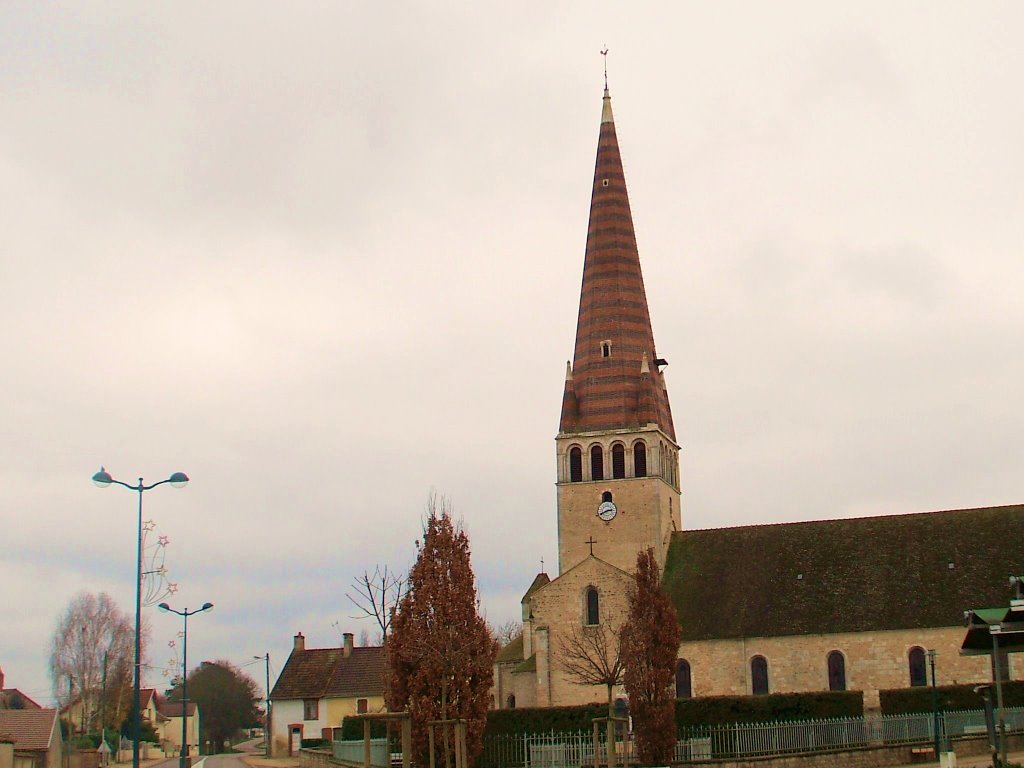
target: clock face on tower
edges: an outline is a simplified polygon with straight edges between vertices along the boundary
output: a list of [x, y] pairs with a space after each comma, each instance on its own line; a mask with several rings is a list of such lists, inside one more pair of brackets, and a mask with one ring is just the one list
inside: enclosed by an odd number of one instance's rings
[[597, 515], [602, 521], [609, 522], [617, 515], [617, 506], [611, 501], [604, 501], [597, 507]]

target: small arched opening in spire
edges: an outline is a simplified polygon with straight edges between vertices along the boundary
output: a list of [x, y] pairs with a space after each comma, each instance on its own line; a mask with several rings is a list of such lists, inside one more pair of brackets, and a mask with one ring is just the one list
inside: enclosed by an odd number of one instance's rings
[[603, 458], [603, 451], [601, 445], [594, 445], [591, 449], [590, 453], [591, 465], [591, 480], [599, 481], [604, 479]]
[[581, 482], [583, 478], [582, 457], [582, 449], [578, 446], [571, 446], [569, 453], [569, 478], [570, 482]]
[[612, 479], [619, 479], [625, 478], [626, 474], [625, 469], [625, 451], [623, 443], [615, 443], [612, 447]]
[[647, 454], [646, 443], [642, 440], [638, 440], [633, 447], [633, 454], [634, 476], [640, 478], [647, 476]]

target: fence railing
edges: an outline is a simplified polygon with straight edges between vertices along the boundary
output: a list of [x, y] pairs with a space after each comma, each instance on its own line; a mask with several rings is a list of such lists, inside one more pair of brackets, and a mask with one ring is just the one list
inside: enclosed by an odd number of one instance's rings
[[[935, 726], [938, 721], [939, 736], [944, 738], [984, 733], [986, 729], [983, 709], [940, 712], [936, 718], [931, 713], [843, 718], [787, 722], [741, 723], [680, 729], [674, 755], [676, 763], [728, 758], [764, 757], [802, 753], [837, 751], [874, 745], [929, 744], [935, 740]], [[479, 768], [576, 768], [595, 765], [593, 732], [575, 731], [485, 737], [483, 752], [478, 761]], [[1024, 708], [1007, 708], [1003, 710], [1008, 731], [1024, 731]], [[621, 763], [624, 754], [633, 761], [633, 744], [631, 739], [617, 739], [616, 744], [616, 762]], [[603, 733], [598, 748], [598, 764], [608, 764]]]

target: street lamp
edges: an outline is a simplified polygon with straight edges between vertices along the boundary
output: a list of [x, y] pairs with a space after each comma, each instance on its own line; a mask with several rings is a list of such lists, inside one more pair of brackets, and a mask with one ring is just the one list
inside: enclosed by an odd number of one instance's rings
[[269, 655], [269, 651], [263, 656], [253, 656], [254, 660], [265, 660], [266, 664], [266, 704], [264, 730], [265, 752], [265, 757], [270, 758], [271, 722], [272, 724], [271, 715], [270, 688], [269, 682], [270, 678]]
[[169, 482], [175, 488], [184, 487], [190, 480], [184, 472], [175, 472], [169, 478], [147, 486], [140, 476], [137, 486], [114, 479], [102, 466], [100, 471], [91, 476], [93, 483], [101, 488], [106, 488], [113, 484], [138, 492], [137, 562], [136, 573], [136, 600], [135, 623], [133, 724], [133, 768], [139, 768], [140, 756], [141, 714], [141, 642], [142, 566], [143, 552], [142, 493]]
[[187, 631], [188, 617], [208, 610], [213, 608], [213, 603], [206, 602], [201, 608], [191, 611], [186, 609], [179, 611], [172, 608], [166, 603], [159, 603], [158, 608], [163, 611], [173, 613], [183, 617], [184, 622], [183, 631], [182, 694], [182, 743], [179, 762], [180, 768], [188, 768], [189, 747], [187, 734]]
[[934, 749], [935, 757], [938, 761], [940, 753], [940, 737], [939, 722], [937, 704], [937, 697], [935, 663], [936, 651], [930, 648], [927, 652], [927, 656], [930, 663], [931, 675], [931, 699], [933, 720], [934, 740]]

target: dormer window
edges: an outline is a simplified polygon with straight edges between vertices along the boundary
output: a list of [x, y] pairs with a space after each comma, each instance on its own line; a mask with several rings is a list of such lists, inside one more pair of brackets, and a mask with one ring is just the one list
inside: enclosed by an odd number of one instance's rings
[[602, 358], [607, 358], [611, 356], [611, 340], [606, 340], [601, 342], [600, 349], [601, 347], [601, 354]]

